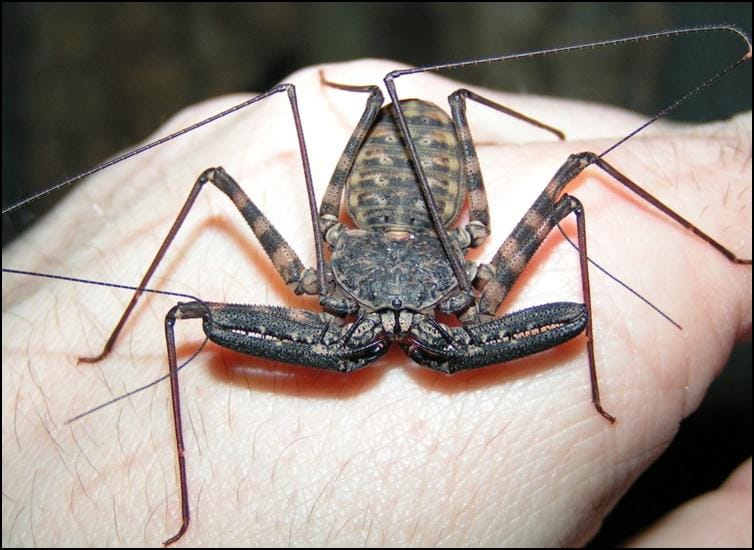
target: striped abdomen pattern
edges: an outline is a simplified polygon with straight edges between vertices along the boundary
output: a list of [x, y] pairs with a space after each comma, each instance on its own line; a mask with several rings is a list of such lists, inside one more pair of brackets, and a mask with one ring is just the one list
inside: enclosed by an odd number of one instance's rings
[[[430, 232], [432, 225], [402, 136], [394, 120], [392, 105], [383, 107], [358, 154], [347, 183], [346, 193], [348, 212], [359, 228], [386, 231]], [[455, 221], [463, 204], [465, 189], [460, 152], [452, 121], [444, 111], [432, 103], [413, 99], [402, 101], [402, 106], [443, 224], [448, 227]]]

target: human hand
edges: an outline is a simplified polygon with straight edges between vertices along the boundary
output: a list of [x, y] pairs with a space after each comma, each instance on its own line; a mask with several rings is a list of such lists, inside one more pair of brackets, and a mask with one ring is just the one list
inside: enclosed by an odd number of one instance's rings
[[[670, 442], [681, 420], [695, 409], [735, 343], [751, 331], [751, 267], [736, 265], [593, 168], [567, 188], [585, 204], [589, 255], [684, 326], [682, 332], [596, 270], [591, 269], [596, 357], [604, 407], [619, 419], [612, 427], [591, 406], [584, 337], [520, 361], [449, 376], [421, 369], [395, 349], [372, 367], [347, 376], [254, 359], [210, 345], [180, 374], [192, 522], [180, 545], [436, 545], [567, 546], [585, 543], [622, 493]], [[175, 533], [181, 521], [167, 383], [66, 426], [63, 420], [167, 373], [162, 320], [175, 299], [145, 296], [111, 355], [97, 365], [77, 365], [76, 358], [98, 353], [130, 297], [126, 291], [3, 275], [3, 420], [4, 533], [7, 544], [64, 545], [157, 544]], [[199, 172], [220, 164], [238, 181], [309, 266], [313, 266], [313, 242], [295, 137], [286, 99], [281, 95], [106, 171], [82, 185], [52, 214], [3, 253], [3, 265], [128, 284], [139, 281]], [[751, 257], [751, 113], [728, 122], [697, 127], [657, 124], [607, 157], [619, 169], [745, 258]], [[492, 214], [492, 236], [472, 258], [486, 262], [570, 152], [601, 151], [644, 121], [644, 117], [600, 105], [486, 92], [486, 96], [566, 132], [566, 142], [476, 105], [468, 107]], [[150, 286], [213, 300], [317, 308], [316, 299], [292, 296], [226, 197], [205, 189]], [[316, 67], [294, 76], [319, 199], [363, 108], [364, 96], [321, 87]], [[553, 301], [581, 301], [577, 255], [555, 231], [528, 267], [500, 311]], [[366, 61], [324, 67], [329, 80], [352, 84], [376, 83], [397, 64]], [[446, 97], [461, 84], [429, 75], [398, 80], [401, 97], [424, 97], [446, 109]], [[168, 125], [175, 130], [242, 100], [228, 96], [180, 112]], [[199, 323], [178, 323], [179, 354], [187, 358], [203, 339]]]

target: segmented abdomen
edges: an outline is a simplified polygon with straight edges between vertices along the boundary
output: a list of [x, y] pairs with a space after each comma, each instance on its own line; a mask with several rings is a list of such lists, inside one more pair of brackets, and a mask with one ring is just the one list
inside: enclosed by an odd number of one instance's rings
[[[425, 232], [433, 229], [409, 156], [399, 129], [394, 121], [392, 105], [383, 107], [357, 156], [347, 183], [346, 192], [349, 214], [359, 228], [368, 229]], [[443, 224], [448, 227], [456, 220], [462, 206], [465, 192], [460, 153], [452, 122], [448, 115], [434, 104], [418, 100], [405, 100], [401, 103]]]

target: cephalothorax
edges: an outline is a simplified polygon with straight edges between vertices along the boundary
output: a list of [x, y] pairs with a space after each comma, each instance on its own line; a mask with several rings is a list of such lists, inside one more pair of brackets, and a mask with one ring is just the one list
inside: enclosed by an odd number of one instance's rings
[[[384, 79], [392, 103], [387, 105], [378, 86], [359, 86], [331, 83], [321, 74], [321, 84], [344, 91], [367, 94], [365, 109], [336, 167], [318, 210], [294, 87], [285, 83], [243, 104], [250, 104], [281, 92], [287, 93], [296, 127], [315, 238], [317, 266], [307, 269], [286, 241], [230, 175], [217, 166], [200, 174], [175, 222], [138, 287], [145, 288], [204, 185], [210, 182], [228, 197], [243, 216], [282, 279], [297, 294], [318, 295], [322, 312], [296, 308], [192, 301], [175, 305], [166, 315], [165, 325], [178, 453], [183, 522], [180, 530], [166, 544], [179, 540], [189, 525], [189, 511], [174, 332], [176, 319], [201, 319], [207, 338], [222, 346], [258, 357], [346, 373], [362, 368], [382, 356], [394, 341], [418, 364], [446, 373], [486, 366], [538, 353], [586, 332], [593, 402], [599, 413], [611, 423], [615, 420], [600, 404], [593, 345], [584, 211], [578, 199], [563, 193], [566, 186], [589, 165], [598, 167], [736, 262], [748, 264], [635, 184], [596, 153], [586, 152], [569, 156], [488, 263], [476, 263], [465, 259], [468, 249], [480, 246], [490, 234], [488, 205], [481, 172], [465, 111], [468, 99], [535, 126], [563, 140], [561, 131], [462, 88], [449, 96], [450, 116], [438, 106], [419, 99], [399, 99], [393, 80], [405, 74], [461, 66], [467, 62], [391, 72]], [[497, 310], [540, 245], [561, 220], [572, 214], [576, 216], [583, 301], [547, 303], [497, 317]], [[109, 353], [141, 294], [138, 289], [100, 355], [81, 360], [94, 363]], [[727, 26], [657, 33], [663, 36], [714, 29], [742, 33]], [[438, 313], [457, 317], [457, 327], [438, 320]], [[468, 223], [458, 225], [459, 213], [468, 202]], [[577, 47], [585, 47], [637, 40], [645, 36]], [[342, 206], [349, 216], [348, 224], [341, 221]], [[324, 255], [325, 242], [331, 247], [329, 262]], [[750, 53], [722, 73], [750, 57]]]

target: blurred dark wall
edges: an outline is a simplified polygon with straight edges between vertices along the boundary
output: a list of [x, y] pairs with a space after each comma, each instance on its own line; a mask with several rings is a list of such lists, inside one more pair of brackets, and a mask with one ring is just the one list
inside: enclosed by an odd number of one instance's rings
[[[725, 22], [736, 24], [751, 34], [751, 3], [684, 4], [680, 3], [429, 3], [372, 4], [279, 2], [259, 4], [61, 4], [3, 3], [3, 202], [4, 206], [89, 167], [148, 135], [178, 109], [209, 97], [233, 92], [265, 90], [295, 70], [312, 64], [365, 57], [389, 58], [416, 65], [577, 43], [683, 26]], [[641, 48], [612, 48], [595, 52], [590, 63], [560, 55], [521, 67], [482, 66], [475, 74], [456, 74], [452, 77], [499, 89], [592, 99], [651, 114], [689, 89], [697, 80], [733, 58], [721, 59], [721, 51], [738, 53], [738, 49], [698, 38], [660, 43]], [[613, 515], [597, 544], [611, 545], [670, 506], [719, 483], [734, 464], [751, 454], [751, 438], [738, 442], [720, 427], [727, 426], [734, 434], [751, 433], [751, 346], [740, 349], [735, 377], [716, 383], [722, 398], [705, 403], [707, 410], [687, 421], [675, 445]], [[719, 119], [751, 107], [751, 71], [743, 70], [679, 114], [684, 120]], [[3, 241], [37, 217], [49, 205], [46, 199], [12, 219], [3, 217]]]

